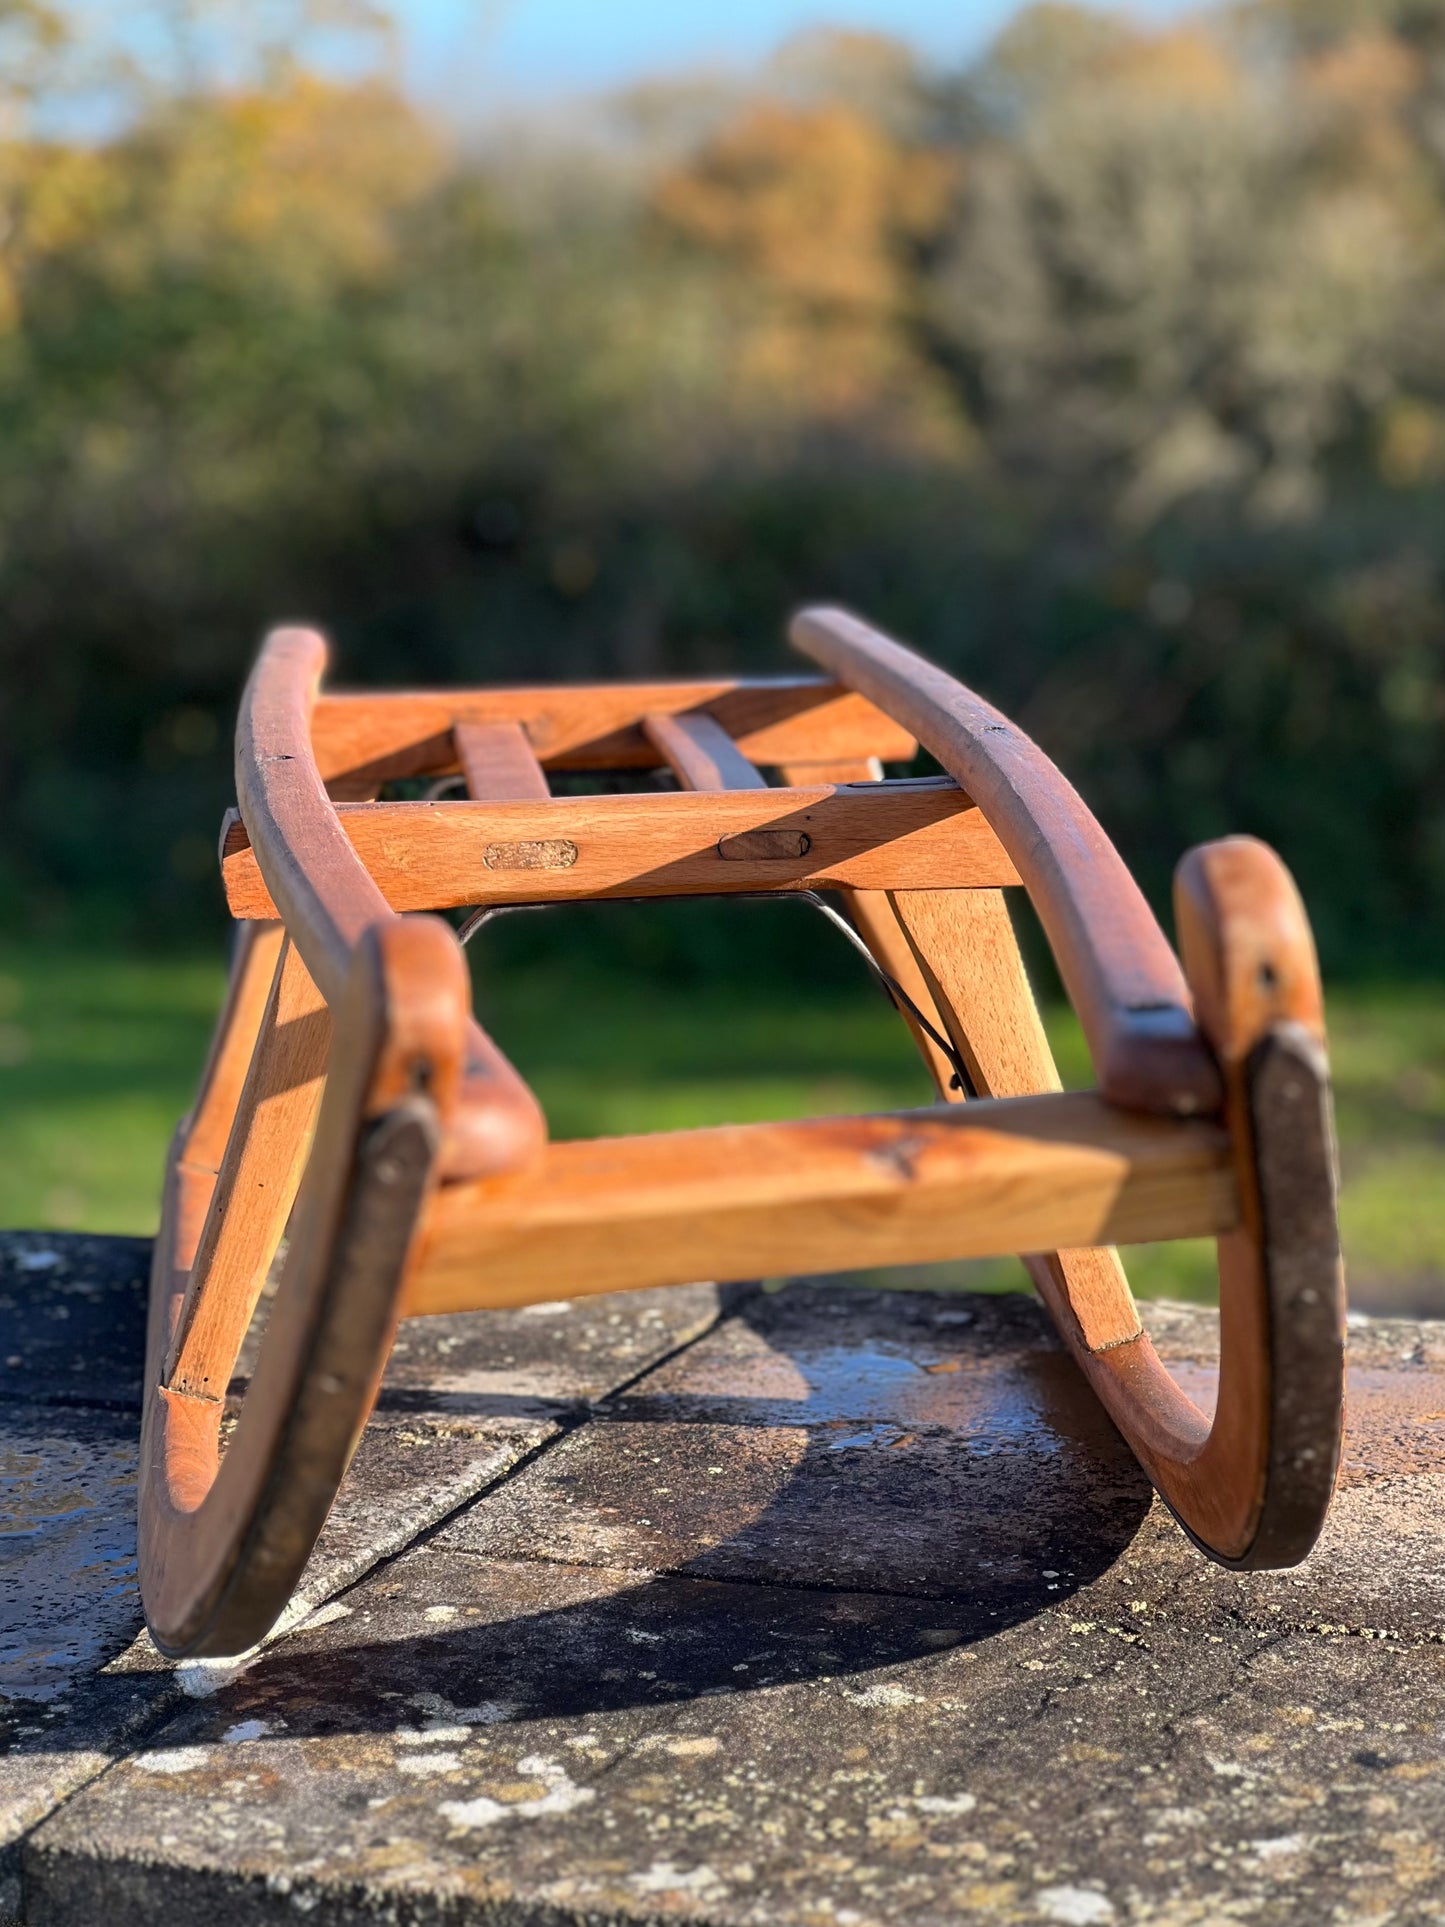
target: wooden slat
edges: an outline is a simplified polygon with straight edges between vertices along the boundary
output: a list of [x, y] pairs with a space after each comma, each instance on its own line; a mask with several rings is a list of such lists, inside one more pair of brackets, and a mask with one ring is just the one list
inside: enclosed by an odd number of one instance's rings
[[[948, 1035], [943, 1020], [887, 895], [882, 890], [850, 889], [841, 892], [848, 914], [878, 964], [895, 981], [921, 1013], [944, 1035]], [[822, 763], [788, 763], [779, 769], [783, 783], [798, 786], [820, 783], [860, 783], [881, 781], [883, 773], [876, 758], [839, 759]], [[954, 1085], [955, 1070], [949, 1059], [906, 1008], [900, 1012], [943, 1100], [960, 1102], [964, 1093]]]
[[666, 762], [684, 789], [714, 791], [758, 789], [767, 787], [764, 777], [716, 720], [706, 714], [668, 715], [654, 713], [643, 719], [644, 732]]
[[1164, 1120], [1118, 1111], [1090, 1092], [858, 1118], [828, 1118], [552, 1145], [533, 1173], [443, 1188], [436, 1194], [404, 1311], [414, 1314], [500, 1306], [699, 1279], [727, 1280], [1010, 1253], [1030, 1249], [1203, 1235], [1236, 1222], [1237, 1206], [1227, 1136], [1214, 1123]]
[[788, 761], [876, 755], [891, 763], [911, 761], [918, 745], [906, 728], [865, 698], [826, 678], [793, 677], [773, 679], [726, 678], [671, 682], [324, 695], [315, 706], [313, 729], [317, 762], [324, 780], [350, 787], [457, 768], [451, 733], [455, 723], [521, 723], [542, 763], [550, 769], [647, 768], [656, 755], [641, 725], [646, 715], [701, 711], [712, 715], [750, 760], [767, 768]]
[[306, 1163], [312, 1126], [324, 1083], [331, 1036], [329, 1013], [294, 947], [284, 941], [267, 1006], [205, 1220], [165, 1372], [165, 1383], [173, 1390], [200, 1397], [221, 1398], [281, 1238]]
[[239, 925], [225, 1002], [219, 1016], [192, 1113], [182, 1129], [185, 1164], [213, 1174], [219, 1170], [273, 986], [284, 933], [280, 924], [258, 922]]
[[[544, 802], [358, 804], [337, 806], [337, 823], [373, 885], [394, 910], [616, 896], [659, 896], [816, 887], [1000, 887], [1018, 876], [981, 815], [947, 778], [893, 784], [709, 793], [681, 792], [554, 798]], [[269, 918], [278, 914], [239, 820], [232, 818], [222, 835], [222, 871], [232, 916]]]
[[1089, 1043], [1099, 1086], [1119, 1102], [1179, 1115], [1218, 1111], [1224, 1097], [1218, 1069], [1193, 1023], [1190, 997], [1180, 966], [1131, 875], [1084, 801], [1038, 747], [1007, 717], [941, 670], [841, 609], [811, 609], [794, 618], [790, 636], [803, 652], [897, 716], [979, 803], [1017, 867], [1039, 916]]
[[[898, 891], [889, 897], [901, 929], [913, 946], [948, 1035], [968, 1067], [975, 1088], [983, 1097], [1009, 1097], [1057, 1091], [1061, 1086], [1002, 892], [970, 892]], [[1074, 1322], [1081, 1345], [1093, 1352], [1138, 1337], [1141, 1323], [1117, 1252], [1105, 1248], [1064, 1250], [1031, 1256], [1025, 1261], [1039, 1291], [1061, 1329]]]
[[[243, 695], [236, 735], [237, 791], [254, 882], [271, 907], [264, 915], [279, 918], [327, 1005], [335, 1007], [345, 992], [356, 950], [367, 933], [396, 915], [361, 862], [326, 792], [313, 754], [311, 727], [327, 646], [315, 631], [286, 627], [269, 635]], [[445, 1169], [450, 1176], [511, 1168], [536, 1154], [545, 1138], [545, 1123], [533, 1093], [474, 1020], [464, 1019], [465, 1066], [460, 1100], [446, 1118]], [[362, 804], [352, 807], [374, 811], [385, 806]]]
[[547, 779], [522, 727], [516, 723], [488, 724], [462, 721], [453, 728], [454, 749], [471, 798], [475, 800], [527, 799], [546, 800], [550, 795]]

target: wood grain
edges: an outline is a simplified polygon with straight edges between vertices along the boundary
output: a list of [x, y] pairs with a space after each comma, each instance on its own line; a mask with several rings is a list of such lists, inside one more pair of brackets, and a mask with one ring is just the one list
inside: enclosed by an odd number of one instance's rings
[[284, 934], [280, 922], [256, 922], [237, 925], [225, 1003], [215, 1028], [192, 1112], [183, 1127], [185, 1160], [194, 1168], [214, 1174], [219, 1170], [271, 993]]
[[1221, 1380], [1210, 1447], [1191, 1471], [1183, 1496], [1197, 1507], [1201, 1487], [1208, 1492], [1237, 1564], [1252, 1566], [1290, 1565], [1304, 1557], [1319, 1532], [1333, 1491], [1343, 1426], [1345, 1299], [1337, 1223], [1335, 1154], [1318, 964], [1306, 913], [1289, 872], [1275, 853], [1256, 839], [1236, 836], [1194, 850], [1181, 862], [1176, 879], [1176, 924], [1200, 1019], [1222, 1065], [1227, 1093], [1226, 1114], [1238, 1166], [1242, 1223], [1219, 1241]]
[[1335, 1172], [1319, 981], [1307, 920], [1289, 875], [1275, 853], [1251, 838], [1233, 838], [1192, 851], [1180, 864], [1176, 887], [1176, 916], [1185, 962], [1205, 1027], [1223, 1068], [1240, 1220], [1219, 1238], [1221, 1360], [1218, 1396], [1212, 1424], [1189, 1401], [1163, 1368], [1147, 1336], [1102, 1352], [1074, 1351], [1103, 1402], [1185, 1530], [1217, 1561], [1246, 1569], [1288, 1566], [1303, 1558], [1318, 1537], [1333, 1489], [1342, 1433], [1344, 1293], [1335, 1210]]
[[[947, 1034], [943, 1019], [885, 891], [850, 887], [840, 892], [846, 912], [877, 962], [943, 1036]], [[830, 762], [787, 763], [779, 771], [783, 782], [798, 788], [820, 783], [851, 784], [882, 781], [883, 772], [877, 758], [837, 759]], [[900, 1012], [941, 1097], [946, 1101], [961, 1101], [964, 1092], [955, 1085], [955, 1071], [951, 1061], [905, 1007]]]
[[274, 981], [190, 1273], [184, 1301], [165, 1368], [166, 1385], [198, 1397], [221, 1398], [284, 1230], [303, 1172], [326, 1071], [331, 1035], [328, 1011], [294, 947], [282, 944]]
[[643, 717], [643, 732], [667, 763], [683, 789], [717, 791], [767, 788], [766, 779], [715, 719], [705, 713], [665, 714], [655, 712]]
[[220, 1400], [169, 1389], [161, 1383], [163, 1359], [198, 1234], [194, 1193], [200, 1176], [171, 1163], [155, 1253], [140, 1478], [139, 1572], [148, 1625], [159, 1648], [172, 1656], [240, 1653], [261, 1638], [280, 1613], [303, 1569], [375, 1398], [415, 1250], [416, 1232], [440, 1162], [438, 1111], [455, 1097], [468, 992], [464, 963], [450, 933], [434, 919], [387, 922], [364, 933], [339, 998], [331, 1001], [336, 1047], [274, 1305], [240, 1416], [224, 1458], [219, 1457]]
[[[236, 777], [241, 819], [271, 917], [279, 916], [325, 1001], [332, 1004], [348, 977], [356, 948], [365, 932], [397, 916], [359, 859], [326, 792], [312, 752], [311, 720], [326, 655], [324, 640], [313, 631], [287, 627], [269, 636], [243, 695], [236, 735]], [[533, 1093], [478, 1025], [468, 1020], [463, 1090], [452, 1115], [444, 1117], [446, 1170], [461, 1176], [512, 1168], [535, 1156], [545, 1140], [545, 1123]], [[358, 803], [352, 809], [377, 810], [387, 806]]]
[[[843, 610], [817, 608], [796, 616], [789, 633], [802, 651], [898, 717], [982, 808], [1029, 892], [1088, 1040], [1099, 1087], [1120, 1103], [1165, 1113], [1192, 1114], [1216, 1111], [1224, 1100], [1218, 1072], [1193, 1023], [1189, 993], [1175, 957], [1126, 867], [1079, 795], [1031, 740], [1001, 713], [943, 672]], [[897, 878], [898, 887], [917, 887], [911, 879]]]
[[1023, 1248], [1202, 1234], [1234, 1222], [1236, 1208], [1228, 1142], [1218, 1125], [1125, 1114], [1092, 1094], [1078, 1093], [859, 1118], [825, 1118], [553, 1145], [533, 1173], [443, 1189], [436, 1194], [406, 1307], [407, 1315], [514, 1304], [700, 1278], [724, 1280], [1011, 1253]]
[[393, 693], [324, 694], [315, 708], [313, 730], [316, 759], [324, 782], [347, 785], [347, 793], [391, 779], [446, 772], [457, 768], [452, 732], [456, 723], [519, 723], [539, 758], [548, 769], [641, 769], [655, 766], [656, 752], [641, 726], [646, 715], [701, 711], [713, 717], [752, 762], [767, 767], [796, 758], [879, 756], [890, 763], [911, 761], [918, 746], [906, 728], [866, 699], [825, 679], [791, 677], [771, 679], [721, 678], [706, 680]]
[[550, 794], [547, 779], [522, 727], [514, 722], [493, 723], [459, 722], [453, 727], [453, 747], [470, 796], [477, 801], [491, 798], [546, 799]]
[[[1291, 1563], [1314, 1542], [1339, 1449], [1343, 1308], [1318, 972], [1302, 907], [1278, 858], [1247, 838], [1205, 847], [1181, 865], [1177, 908], [1188, 986], [1101, 831], [1040, 753], [977, 698], [851, 619], [826, 612], [802, 619], [801, 638], [863, 692], [855, 699], [826, 686], [655, 685], [576, 707], [577, 692], [344, 701], [319, 725], [320, 638], [294, 629], [272, 636], [248, 688], [238, 729], [239, 818], [223, 844], [228, 888], [240, 916], [261, 920], [243, 941], [199, 1102], [172, 1149], [153, 1277], [141, 1482], [140, 1572], [149, 1625], [166, 1653], [236, 1653], [266, 1632], [302, 1571], [375, 1395], [397, 1317], [674, 1283], [1028, 1252], [1065, 1340], [1171, 1508], [1210, 1555], [1239, 1567]], [[875, 955], [947, 1029], [977, 1089], [1005, 1095], [893, 1116], [818, 1119], [546, 1147], [532, 1095], [469, 1018], [466, 966], [452, 930], [402, 907], [818, 886], [843, 889]], [[1110, 1244], [1212, 1234], [1220, 1240], [1223, 1361], [1212, 1425], [1171, 1380], [1148, 1344]], [[1106, 1093], [1060, 1094], [1000, 889], [1026, 879], [1089, 1030]], [[662, 754], [686, 788], [672, 795], [551, 798], [542, 768], [605, 751], [648, 764]], [[426, 754], [459, 760], [479, 801], [336, 806], [325, 785], [365, 792], [381, 769]], [[288, 1255], [231, 1448], [219, 1456], [220, 1396], [293, 1195]], [[848, 731], [876, 728], [875, 695], [966, 779], [884, 783]], [[792, 776], [863, 772], [869, 781], [764, 786], [758, 761]], [[304, 1147], [326, 1067], [311, 1155]]]
[[[1059, 1077], [1028, 980], [1006, 903], [1000, 892], [898, 892], [889, 901], [913, 948], [952, 1042], [961, 1055], [979, 1094], [1006, 1097], [1059, 1090]], [[1091, 1352], [1135, 1338], [1142, 1327], [1118, 1254], [1106, 1248], [1041, 1252], [1037, 1242], [1022, 1248], [1033, 1282], [1061, 1327], [1073, 1321], [1080, 1343]]]
[[[557, 797], [544, 802], [409, 802], [335, 806], [335, 821], [350, 855], [386, 903], [398, 910], [623, 896], [658, 896], [849, 885], [877, 889], [892, 884], [961, 888], [994, 887], [1017, 880], [1015, 871], [979, 812], [949, 779], [926, 780], [888, 784], [764, 790]], [[232, 819], [224, 834], [222, 869], [233, 916], [271, 918], [278, 914], [272, 878], [249, 845], [246, 825]], [[726, 860], [718, 844], [756, 832], [775, 838], [772, 854]], [[785, 837], [796, 854], [779, 858]], [[576, 857], [554, 854], [569, 845]]]

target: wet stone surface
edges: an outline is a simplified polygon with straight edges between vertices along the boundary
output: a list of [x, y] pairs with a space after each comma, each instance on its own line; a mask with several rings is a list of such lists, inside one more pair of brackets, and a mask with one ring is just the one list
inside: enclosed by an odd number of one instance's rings
[[[28, 1922], [129, 1927], [183, 1910], [214, 1923], [709, 1923], [709, 1927], [931, 1927], [954, 1922], [1193, 1927], [1238, 1920], [1315, 1927], [1445, 1926], [1445, 1329], [1392, 1320], [1353, 1328], [1351, 1437], [1341, 1495], [1320, 1550], [1295, 1573], [1237, 1576], [1206, 1564], [1163, 1512], [1028, 1300], [869, 1293], [817, 1283], [777, 1292], [655, 1294], [412, 1328], [306, 1586], [306, 1617], [240, 1664], [174, 1673], [129, 1642], [124, 1537], [113, 1525], [128, 1433], [64, 1390], [0, 1409], [40, 1429], [65, 1414], [43, 1525], [67, 1517], [61, 1467], [90, 1481], [65, 1530], [94, 1548], [73, 1586], [92, 1606], [33, 1644], [37, 1681], [57, 1670], [65, 1689], [11, 1706], [18, 1744], [52, 1765], [11, 1800], [10, 1912]], [[1159, 1307], [1150, 1328], [1197, 1398], [1213, 1396], [1213, 1319]]]
[[[247, 1663], [168, 1663], [144, 1635], [135, 1568], [135, 1485], [149, 1245], [143, 1240], [0, 1233], [0, 1781], [0, 1923], [25, 1916], [21, 1873], [28, 1836], [77, 1789], [103, 1773], [150, 1727], [183, 1703], [222, 1692]], [[549, 1308], [547, 1317], [512, 1312], [464, 1321], [441, 1319], [407, 1329], [387, 1373], [380, 1404], [277, 1638], [334, 1610], [335, 1595], [404, 1550], [586, 1414], [592, 1401], [618, 1389], [715, 1322], [720, 1294], [703, 1285], [678, 1292]]]

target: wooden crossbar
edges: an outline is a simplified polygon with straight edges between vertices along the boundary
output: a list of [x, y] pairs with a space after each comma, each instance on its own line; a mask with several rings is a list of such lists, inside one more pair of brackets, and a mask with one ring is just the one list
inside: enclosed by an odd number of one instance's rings
[[436, 1195], [404, 1312], [413, 1315], [524, 1304], [552, 1298], [703, 1279], [715, 1281], [1220, 1233], [1237, 1223], [1238, 1205], [1227, 1133], [1215, 1123], [1167, 1121], [1119, 1111], [1090, 1092], [983, 1102], [922, 1112], [812, 1119], [550, 1145], [535, 1168], [506, 1178], [444, 1185]]
[[[1017, 882], [1017, 872], [979, 811], [951, 780], [928, 778], [889, 783], [778, 789], [587, 796], [515, 801], [339, 805], [336, 819], [386, 903], [395, 911], [580, 898], [727, 893], [841, 886], [931, 888], [999, 887]], [[230, 817], [222, 834], [222, 870], [230, 912], [238, 918], [271, 918], [277, 914], [239, 817]]]
[[312, 736], [318, 769], [337, 795], [363, 793], [385, 780], [451, 771], [458, 767], [451, 734], [454, 723], [515, 723], [523, 727], [535, 754], [550, 769], [647, 768], [657, 755], [641, 725], [647, 715], [703, 712], [713, 717], [752, 762], [769, 767], [792, 761], [875, 755], [889, 762], [910, 762], [917, 749], [915, 737], [874, 703], [826, 677], [787, 677], [771, 679], [722, 678], [707, 680], [320, 696], [312, 713]]

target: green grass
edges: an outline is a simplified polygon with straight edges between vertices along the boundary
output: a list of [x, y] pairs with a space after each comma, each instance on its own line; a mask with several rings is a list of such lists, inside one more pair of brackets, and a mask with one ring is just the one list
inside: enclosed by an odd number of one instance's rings
[[[887, 1107], [927, 1101], [929, 1089], [901, 1024], [872, 990], [810, 990], [803, 981], [699, 988], [662, 980], [642, 982], [562, 958], [518, 968], [485, 967], [477, 998], [480, 1015], [538, 1091], [557, 1138]], [[217, 959], [135, 957], [0, 947], [0, 1225], [145, 1233], [153, 1228], [164, 1145], [192, 1090], [223, 981]], [[1334, 992], [1329, 1000], [1344, 1184], [1342, 1216], [1354, 1298], [1377, 1308], [1445, 1309], [1445, 985]], [[1212, 1247], [1189, 1243], [1133, 1250], [1129, 1267], [1141, 1295], [1209, 1298], [1214, 1286]], [[1012, 1261], [888, 1275], [886, 1282], [929, 1281], [1001, 1289], [1023, 1282]], [[1086, 1084], [1089, 1064], [1070, 1013], [1052, 1009], [1047, 1022], [1067, 1083]]]

